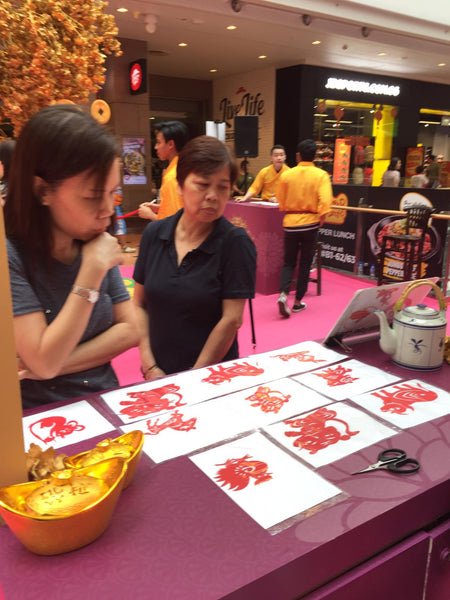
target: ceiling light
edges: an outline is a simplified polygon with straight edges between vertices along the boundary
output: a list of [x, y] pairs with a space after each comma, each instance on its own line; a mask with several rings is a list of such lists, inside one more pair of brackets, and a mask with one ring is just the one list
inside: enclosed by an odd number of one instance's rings
[[184, 42], [181, 42], [177, 45], [180, 47], [187, 47], [188, 45], [188, 44]]
[[264, 59], [268, 57], [265, 55], [260, 55], [259, 54], [258, 59]]
[[321, 41], [320, 40], [316, 40], [312, 42], [313, 45], [317, 45], [321, 44]]
[[117, 8], [117, 12], [124, 13], [128, 12], [128, 9], [124, 7], [119, 7], [121, 8]]
[[225, 28], [228, 30], [233, 30], [237, 29], [237, 26], [233, 25], [230, 25]]
[[379, 51], [378, 56], [385, 56], [388, 54], [385, 52], [380, 52]]
[[212, 73], [218, 72], [217, 71], [217, 69], [213, 68], [208, 71]]
[[439, 62], [438, 67], [441, 67], [446, 66], [446, 63], [440, 63]]

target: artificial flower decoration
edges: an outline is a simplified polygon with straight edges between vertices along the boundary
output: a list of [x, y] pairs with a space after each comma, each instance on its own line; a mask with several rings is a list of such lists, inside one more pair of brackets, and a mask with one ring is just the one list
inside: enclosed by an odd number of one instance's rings
[[0, 117], [11, 121], [14, 126], [16, 137], [24, 124], [32, 115], [45, 106], [63, 100], [69, 100], [78, 104], [88, 102], [90, 94], [95, 94], [105, 82], [105, 55], [121, 56], [120, 43], [117, 38], [118, 32], [113, 16], [103, 13], [107, 3], [101, 0], [84, 0], [80, 3], [69, 0], [20, 0], [12, 1], [0, 0]]

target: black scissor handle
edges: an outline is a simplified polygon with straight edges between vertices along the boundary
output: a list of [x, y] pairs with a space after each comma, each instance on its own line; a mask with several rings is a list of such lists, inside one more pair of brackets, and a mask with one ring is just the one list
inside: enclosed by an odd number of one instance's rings
[[419, 470], [420, 464], [416, 459], [407, 457], [405, 457], [390, 463], [385, 466], [390, 471], [399, 474], [404, 474], [413, 473]]
[[399, 461], [406, 458], [407, 454], [404, 450], [395, 448], [390, 449], [386, 449], [381, 452], [378, 456], [378, 461], [387, 463], [390, 462]]

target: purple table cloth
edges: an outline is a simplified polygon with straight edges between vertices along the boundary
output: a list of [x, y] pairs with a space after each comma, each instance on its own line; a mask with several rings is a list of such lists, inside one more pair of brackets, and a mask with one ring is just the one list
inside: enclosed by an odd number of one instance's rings
[[[395, 444], [420, 460], [421, 470], [410, 477], [398, 477], [381, 471], [355, 478], [349, 475], [364, 463], [369, 464], [386, 443], [377, 444], [318, 469], [318, 473], [349, 494], [348, 498], [272, 536], [237, 506], [185, 456], [155, 466], [146, 455], [142, 456], [133, 484], [122, 493], [112, 519], [105, 533], [92, 544], [69, 554], [50, 557], [35, 556], [24, 548], [6, 527], [0, 528], [0, 582], [7, 600], [97, 600], [105, 598], [112, 600], [219, 600], [282, 600], [300, 596], [334, 578], [436, 520], [449, 511], [450, 483], [450, 417], [443, 417], [404, 431], [395, 437]], [[378, 348], [378, 342], [366, 342], [353, 346], [354, 357], [406, 379], [417, 376], [438, 387], [448, 389], [450, 367], [445, 364], [440, 371], [419, 374], [396, 367]], [[121, 434], [114, 429], [121, 424], [99, 396], [87, 397], [112, 423], [111, 436]], [[65, 448], [65, 452], [74, 453], [94, 446], [96, 439]]]

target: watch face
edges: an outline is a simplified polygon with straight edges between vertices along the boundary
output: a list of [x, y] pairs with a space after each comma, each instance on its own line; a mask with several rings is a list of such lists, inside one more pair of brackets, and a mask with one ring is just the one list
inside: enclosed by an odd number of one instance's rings
[[96, 290], [89, 290], [88, 301], [92, 303], [96, 303], [98, 301], [99, 297], [99, 292]]

